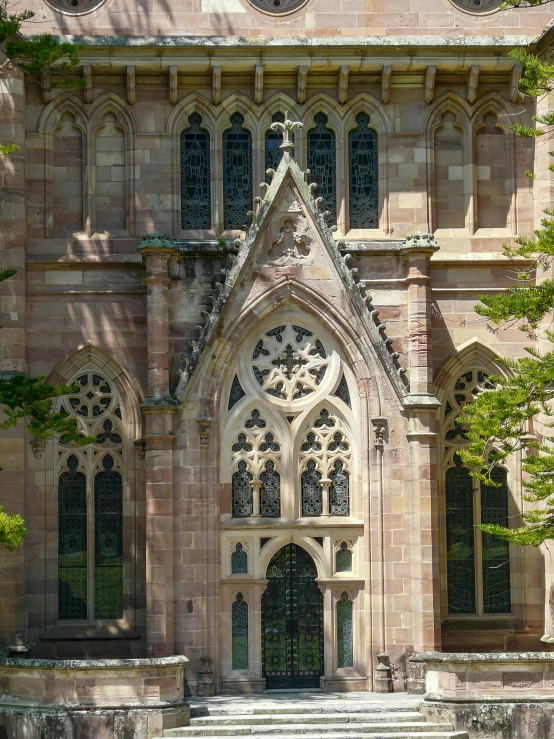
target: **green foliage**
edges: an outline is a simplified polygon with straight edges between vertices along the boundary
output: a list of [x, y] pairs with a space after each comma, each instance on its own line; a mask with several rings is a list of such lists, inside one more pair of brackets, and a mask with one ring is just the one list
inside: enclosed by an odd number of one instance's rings
[[[4, 419], [0, 424], [0, 429], [14, 428], [21, 419], [27, 419], [27, 429], [35, 439], [46, 439], [53, 435], [63, 435], [65, 443], [72, 443], [79, 446], [94, 442], [95, 437], [85, 436], [78, 432], [76, 421], [64, 413], [53, 412], [56, 399], [66, 394], [78, 392], [78, 386], [65, 385], [57, 386], [44, 384], [44, 377], [32, 378], [22, 374], [15, 374], [0, 380], [0, 407], [4, 414]], [[18, 547], [27, 532], [22, 518], [18, 514], [10, 516], [0, 507], [0, 546], [10, 551]], [[14, 268], [0, 269], [0, 283], [17, 273]]]
[[[533, 348], [527, 348], [527, 356], [516, 360], [503, 360], [507, 370], [506, 376], [491, 376], [492, 388], [484, 391], [470, 404], [466, 406], [460, 420], [465, 425], [469, 445], [458, 453], [462, 460], [472, 471], [472, 475], [487, 485], [497, 486], [492, 477], [493, 468], [516, 452], [522, 452], [524, 499], [536, 506], [523, 515], [523, 526], [514, 530], [491, 524], [480, 525], [483, 531], [521, 545], [538, 546], [548, 539], [554, 539], [554, 436], [548, 436], [548, 430], [554, 427], [554, 349], [541, 354]], [[552, 270], [554, 255], [554, 210], [547, 209], [538, 229], [529, 237], [516, 239], [516, 246], [504, 246], [504, 252], [509, 258], [518, 259], [517, 274], [518, 284], [505, 294], [482, 297], [475, 311], [496, 325], [512, 322], [525, 332], [535, 332], [554, 317], [554, 278], [545, 275]], [[554, 66], [519, 48], [510, 55], [524, 66], [519, 88], [524, 96], [540, 97], [554, 88]], [[551, 131], [518, 124], [512, 127], [517, 135], [536, 138]], [[543, 4], [543, 0], [505, 0], [503, 7], [531, 7]], [[554, 113], [534, 116], [537, 125], [547, 127], [554, 125]], [[546, 433], [540, 437], [528, 433], [540, 420]], [[554, 332], [545, 330], [546, 338], [554, 344]]]
[[0, 546], [9, 551], [12, 551], [18, 547], [27, 533], [23, 519], [18, 514], [10, 516], [6, 514], [0, 505]]
[[55, 386], [45, 384], [43, 376], [32, 378], [22, 375], [14, 375], [8, 379], [0, 380], [0, 403], [5, 415], [5, 419], [0, 425], [0, 429], [6, 429], [16, 426], [21, 419], [28, 419], [27, 428], [34, 438], [41, 439], [47, 439], [53, 434], [65, 435], [67, 442], [74, 442], [78, 444], [89, 443], [92, 439], [88, 437], [82, 437], [78, 434], [75, 420], [63, 413], [53, 413], [54, 403], [57, 398], [72, 393], [78, 392], [78, 386], [65, 385]]
[[[0, 0], [0, 50], [21, 70], [35, 78], [37, 82], [43, 86], [43, 75], [52, 71], [61, 77], [51, 82], [46, 89], [60, 88], [65, 89], [75, 89], [84, 87], [85, 83], [81, 77], [64, 74], [70, 69], [78, 66], [80, 62], [78, 55], [80, 47], [68, 42], [63, 42], [49, 34], [44, 34], [29, 36], [23, 36], [20, 32], [21, 27], [24, 22], [32, 19], [36, 14], [29, 10], [14, 12], [9, 11], [7, 0]], [[0, 144], [0, 156], [11, 154], [20, 147], [14, 144]]]

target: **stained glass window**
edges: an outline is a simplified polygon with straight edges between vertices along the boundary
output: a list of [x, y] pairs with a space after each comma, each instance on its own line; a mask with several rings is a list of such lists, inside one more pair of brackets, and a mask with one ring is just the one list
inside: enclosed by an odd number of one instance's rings
[[263, 517], [280, 517], [280, 475], [275, 469], [275, 465], [273, 461], [268, 461], [265, 466], [265, 470], [261, 473], [260, 478], [262, 484], [260, 492], [260, 515]]
[[246, 394], [243, 389], [237, 376], [235, 375], [230, 391], [229, 395], [228, 406], [228, 410], [231, 410]]
[[59, 477], [58, 486], [59, 533], [58, 540], [58, 606], [59, 620], [81, 620], [87, 618], [87, 522], [86, 499], [86, 475], [77, 470], [79, 463], [77, 455], [71, 455], [67, 462], [68, 471], [63, 472]]
[[94, 481], [95, 571], [95, 619], [117, 619], [123, 616], [123, 543], [122, 539], [123, 529], [123, 489], [121, 473], [113, 471], [114, 461], [112, 455], [106, 455], [102, 461], [103, 470], [96, 475]]
[[320, 112], [314, 117], [315, 127], [308, 132], [308, 165], [313, 179], [318, 185], [316, 197], [323, 197], [323, 210], [331, 211], [331, 221], [336, 222], [336, 199], [336, 145], [334, 132], [327, 127], [328, 118], [325, 114]]
[[[269, 127], [265, 135], [265, 166], [266, 170], [271, 168], [276, 171], [282, 158], [282, 152], [279, 148], [282, 142], [283, 136], [281, 131], [273, 131]], [[284, 122], [285, 119], [283, 114], [279, 112], [273, 115], [272, 122]], [[269, 175], [266, 175], [266, 182], [270, 183], [271, 179]]]
[[336, 572], [352, 572], [352, 552], [350, 551], [346, 542], [342, 542], [339, 549], [336, 553]]
[[246, 574], [248, 571], [248, 560], [247, 553], [245, 552], [241, 543], [237, 543], [235, 549], [231, 556], [231, 570], [232, 574]]
[[321, 480], [322, 476], [320, 472], [316, 470], [315, 461], [311, 460], [307, 464], [307, 469], [302, 473], [301, 480], [302, 510], [302, 516], [320, 516], [322, 513], [322, 489]]
[[[483, 587], [483, 613], [488, 614], [511, 613], [510, 563], [508, 542], [490, 534], [482, 533], [482, 565]], [[495, 468], [491, 475], [494, 482], [500, 483], [500, 487], [492, 487], [481, 484], [481, 523], [498, 524], [505, 527], [509, 525], [507, 474], [505, 469]]]
[[335, 391], [334, 395], [340, 399], [351, 409], [351, 402], [350, 395], [347, 382], [344, 373]]
[[378, 157], [377, 134], [374, 130], [368, 128], [370, 120], [368, 115], [360, 112], [356, 117], [357, 128], [349, 132], [348, 144], [349, 200], [349, 220], [351, 229], [378, 229]]
[[238, 113], [234, 113], [230, 119], [231, 127], [223, 133], [223, 185], [224, 229], [229, 230], [241, 230], [246, 221], [247, 212], [252, 209], [253, 199], [252, 170], [252, 149], [251, 134], [243, 127], [244, 117]]
[[[334, 463], [334, 468], [330, 475], [330, 478], [332, 483], [329, 489], [329, 508], [331, 515], [349, 515], [349, 475], [344, 469], [343, 463], [339, 460]], [[328, 447], [330, 448], [334, 442]]]
[[209, 134], [201, 128], [202, 120], [200, 114], [194, 113], [189, 116], [189, 128], [181, 133], [181, 225], [184, 230], [205, 230], [211, 228], [211, 189], [210, 166], [210, 149]]
[[232, 505], [233, 517], [238, 518], [249, 517], [253, 515], [253, 493], [252, 482], [253, 476], [247, 469], [246, 462], [240, 461], [238, 465], [238, 470], [233, 474], [232, 481]]
[[248, 604], [244, 601], [242, 593], [238, 593], [235, 600], [232, 605], [232, 670], [248, 670]]
[[473, 482], [468, 469], [458, 464], [446, 471], [446, 514], [447, 560], [448, 608], [449, 614], [471, 614], [476, 613], [474, 547]]
[[340, 599], [337, 604], [337, 664], [338, 668], [342, 668], [353, 667], [353, 603], [349, 600], [347, 592], [343, 592]]

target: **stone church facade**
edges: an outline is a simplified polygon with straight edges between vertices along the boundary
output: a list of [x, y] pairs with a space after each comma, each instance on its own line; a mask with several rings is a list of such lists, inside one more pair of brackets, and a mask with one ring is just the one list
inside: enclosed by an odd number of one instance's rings
[[84, 88], [68, 93], [25, 79], [8, 61], [0, 68], [0, 137], [21, 147], [1, 162], [1, 264], [19, 271], [2, 286], [2, 373], [25, 372], [79, 388], [58, 403], [96, 443], [78, 448], [59, 438], [40, 443], [19, 429], [2, 432], [2, 506], [25, 517], [29, 530], [23, 547], [0, 560], [0, 633], [7, 645], [18, 630], [36, 658], [132, 657], [186, 655], [189, 691], [208, 675], [217, 690], [258, 692], [266, 688], [315, 687], [336, 690], [373, 690], [381, 652], [390, 654], [395, 689], [404, 690], [407, 657], [419, 652], [542, 651], [551, 630], [550, 559], [544, 551], [513, 548], [473, 530], [478, 522], [516, 523], [524, 505], [517, 458], [498, 473], [499, 488], [479, 488], [455, 454], [465, 440], [457, 418], [464, 404], [487, 386], [489, 374], [505, 372], [498, 359], [520, 356], [530, 340], [514, 327], [494, 333], [472, 310], [480, 295], [498, 294], [514, 284], [501, 246], [534, 230], [551, 198], [547, 147], [513, 136], [513, 122], [531, 122], [531, 106], [517, 96], [520, 67], [507, 54], [522, 44], [549, 53], [548, 9], [500, 12], [495, 2], [318, 0], [189, 0], [128, 4], [122, 0], [27, 0], [44, 30], [80, 40]]

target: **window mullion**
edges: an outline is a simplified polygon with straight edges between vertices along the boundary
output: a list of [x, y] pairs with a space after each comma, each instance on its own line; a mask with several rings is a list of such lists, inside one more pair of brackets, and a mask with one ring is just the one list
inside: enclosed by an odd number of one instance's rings
[[[476, 609], [479, 616], [483, 615], [483, 599], [482, 552], [482, 532], [478, 529], [474, 527], [475, 576], [476, 598]], [[479, 481], [473, 478], [473, 487], [474, 493], [473, 497], [474, 507], [474, 524], [478, 526], [481, 522], [481, 489]]]
[[94, 586], [95, 578], [95, 526], [94, 503], [94, 498], [93, 475], [88, 473], [87, 478], [87, 540], [88, 544], [87, 551], [87, 620], [90, 622], [94, 621], [95, 605], [95, 590]]

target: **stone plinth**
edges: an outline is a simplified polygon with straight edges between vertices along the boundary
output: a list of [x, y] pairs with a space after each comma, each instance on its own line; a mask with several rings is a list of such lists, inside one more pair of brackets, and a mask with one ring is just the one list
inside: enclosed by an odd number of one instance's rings
[[448, 721], [458, 729], [467, 731], [471, 739], [485, 736], [491, 739], [543, 739], [542, 726], [551, 725], [554, 720], [554, 654], [545, 652], [483, 653], [442, 653], [419, 653], [418, 658], [425, 662], [426, 674], [426, 694], [421, 710], [429, 720]]
[[4, 727], [10, 739], [89, 739], [148, 739], [166, 729], [189, 724], [190, 711], [184, 695], [184, 667], [188, 660], [184, 655], [164, 658], [117, 660], [38, 660], [0, 659], [0, 736]]

